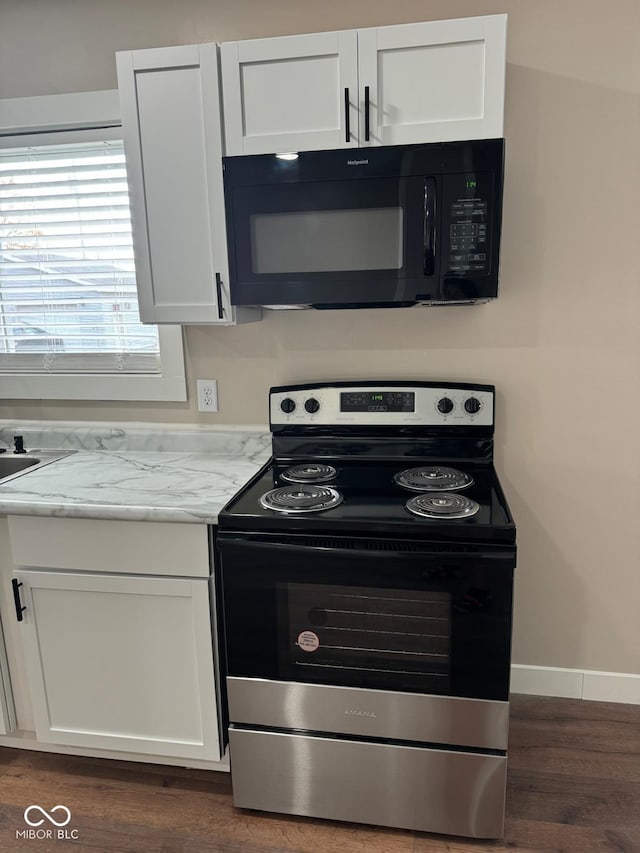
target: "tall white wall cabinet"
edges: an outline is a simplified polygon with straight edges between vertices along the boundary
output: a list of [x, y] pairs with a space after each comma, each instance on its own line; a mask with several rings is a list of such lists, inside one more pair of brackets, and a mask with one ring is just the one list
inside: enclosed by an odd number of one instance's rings
[[259, 318], [259, 312], [233, 309], [230, 303], [222, 178], [222, 136], [219, 93], [218, 46], [211, 44], [122, 52], [117, 54], [118, 82], [131, 202], [140, 311], [144, 323], [213, 324], [230, 325], [243, 320]]

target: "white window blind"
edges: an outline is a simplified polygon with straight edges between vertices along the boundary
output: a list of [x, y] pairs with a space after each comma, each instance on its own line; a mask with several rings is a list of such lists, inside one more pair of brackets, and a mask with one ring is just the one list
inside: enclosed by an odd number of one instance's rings
[[63, 145], [41, 145], [0, 150], [0, 373], [47, 373], [160, 374], [161, 366], [157, 326], [142, 325], [139, 320], [123, 142], [114, 140]]

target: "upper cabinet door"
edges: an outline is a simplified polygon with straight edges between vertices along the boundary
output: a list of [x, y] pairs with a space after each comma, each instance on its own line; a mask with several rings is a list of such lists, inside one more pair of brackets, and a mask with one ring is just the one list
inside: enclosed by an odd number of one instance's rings
[[221, 49], [226, 155], [289, 152], [354, 146], [358, 144], [357, 39], [356, 30], [223, 43]]
[[[358, 30], [361, 145], [389, 145], [499, 137], [503, 137], [504, 84], [506, 53], [506, 14]], [[369, 138], [363, 128], [366, 122], [367, 101]]]
[[123, 52], [117, 54], [118, 80], [133, 220], [134, 246], [141, 318], [145, 323], [234, 323], [234, 318], [229, 300], [221, 158], [222, 152], [217, 45], [209, 44]]

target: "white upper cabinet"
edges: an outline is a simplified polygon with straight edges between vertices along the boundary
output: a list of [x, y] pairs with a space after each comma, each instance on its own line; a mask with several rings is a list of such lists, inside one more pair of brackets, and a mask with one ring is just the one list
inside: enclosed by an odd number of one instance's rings
[[506, 14], [481, 17], [228, 43], [221, 45], [226, 153], [235, 155], [374, 145], [384, 145], [499, 137], [503, 136], [504, 81], [506, 57]]
[[[367, 29], [358, 31], [359, 83], [362, 101], [360, 133], [361, 144], [388, 145], [503, 137], [504, 86], [506, 55], [506, 14], [481, 17]], [[367, 108], [366, 99], [369, 105], [369, 140], [363, 130]]]
[[141, 319], [151, 323], [205, 323], [232, 324], [242, 319], [256, 319], [256, 314], [240, 317], [230, 305], [221, 160], [222, 146], [217, 45], [207, 44], [122, 52], [116, 55], [122, 120], [132, 211], [136, 268]]
[[221, 55], [225, 125], [226, 154], [250, 154], [345, 147], [358, 145], [357, 89], [357, 31], [344, 31], [225, 43], [221, 44]]

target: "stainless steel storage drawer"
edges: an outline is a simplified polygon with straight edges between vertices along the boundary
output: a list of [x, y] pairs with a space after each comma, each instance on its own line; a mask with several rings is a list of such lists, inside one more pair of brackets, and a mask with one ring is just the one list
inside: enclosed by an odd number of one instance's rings
[[507, 756], [369, 742], [296, 734], [239, 729], [232, 726], [229, 731], [234, 804], [238, 807], [481, 838], [493, 838], [502, 836]]

